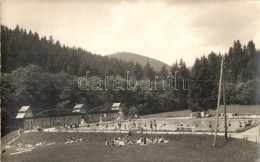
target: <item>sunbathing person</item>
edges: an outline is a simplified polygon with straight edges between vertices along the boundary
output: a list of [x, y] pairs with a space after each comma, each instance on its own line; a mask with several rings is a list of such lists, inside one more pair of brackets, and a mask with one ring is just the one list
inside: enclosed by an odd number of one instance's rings
[[72, 138], [73, 142], [76, 142], [76, 137], [75, 136]]
[[154, 143], [158, 143], [159, 142], [159, 138], [157, 136], [154, 140]]
[[115, 144], [115, 140], [110, 141], [112, 142], [111, 145], [112, 146], [116, 145]]
[[107, 146], [111, 146], [110, 145], [109, 141], [106, 141], [105, 145]]
[[134, 144], [135, 142], [136, 141], [129, 140], [128, 144]]
[[139, 144], [143, 143], [143, 138], [141, 137], [140, 139], [135, 142]]
[[67, 141], [64, 143], [66, 144], [71, 142], [71, 138], [69, 137], [67, 137]]
[[160, 138], [159, 141], [160, 143], [164, 143], [164, 138]]
[[149, 144], [153, 143], [152, 137], [151, 139], [147, 138], [146, 139], [146, 143]]
[[143, 138], [143, 144], [147, 144], [147, 138]]

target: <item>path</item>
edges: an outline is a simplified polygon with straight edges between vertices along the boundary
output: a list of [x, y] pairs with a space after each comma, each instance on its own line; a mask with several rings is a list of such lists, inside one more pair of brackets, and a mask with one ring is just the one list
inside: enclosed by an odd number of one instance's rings
[[259, 142], [260, 142], [259, 137], [260, 137], [259, 134], [260, 133], [259, 130], [259, 126], [256, 126], [256, 127], [249, 129], [244, 132], [238, 133], [234, 133], [233, 132], [232, 137], [237, 138], [244, 139], [246, 136], [247, 140], [254, 142], [258, 141]]

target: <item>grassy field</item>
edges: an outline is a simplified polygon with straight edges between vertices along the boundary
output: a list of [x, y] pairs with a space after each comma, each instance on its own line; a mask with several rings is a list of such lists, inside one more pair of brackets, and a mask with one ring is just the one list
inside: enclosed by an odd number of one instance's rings
[[[227, 113], [232, 113], [253, 114], [260, 114], [260, 105], [227, 105]], [[176, 111], [160, 113], [156, 114], [152, 114], [141, 116], [139, 117], [142, 118], [161, 118], [178, 117], [182, 117], [187, 116], [188, 118], [191, 114], [191, 111], [189, 110], [184, 110], [180, 111]], [[223, 113], [224, 111], [224, 107], [222, 104], [219, 110], [219, 113]], [[209, 113], [209, 114], [214, 115], [216, 114], [216, 110], [211, 110], [210, 108]], [[259, 112], [258, 110], [259, 108]]]
[[[115, 137], [124, 137], [126, 134], [102, 133], [80, 133], [72, 132], [68, 133], [62, 132], [55, 133], [47, 132], [34, 132], [25, 134], [18, 139], [14, 144], [21, 143], [26, 143], [34, 145], [39, 142], [45, 141], [46, 143], [57, 142], [50, 146], [45, 145], [39, 146], [30, 152], [13, 155], [9, 155], [15, 148], [6, 149], [6, 152], [2, 154], [2, 161], [23, 161], [27, 162], [32, 161], [78, 161], [178, 161], [196, 161], [200, 162], [227, 161], [233, 162], [238, 161], [254, 162], [258, 157], [258, 148], [255, 143], [247, 142], [237, 139], [232, 139], [226, 142], [224, 141], [223, 137], [218, 137], [217, 147], [212, 147], [213, 136], [203, 135], [161, 135], [170, 142], [163, 144], [158, 144], [140, 145], [136, 144], [121, 146], [105, 146], [105, 140], [111, 140]], [[63, 144], [68, 136], [72, 137], [75, 136], [84, 140], [81, 142], [69, 144]], [[141, 134], [135, 134], [130, 138], [135, 139], [141, 138]], [[145, 137], [156, 136], [154, 135], [142, 135]]]

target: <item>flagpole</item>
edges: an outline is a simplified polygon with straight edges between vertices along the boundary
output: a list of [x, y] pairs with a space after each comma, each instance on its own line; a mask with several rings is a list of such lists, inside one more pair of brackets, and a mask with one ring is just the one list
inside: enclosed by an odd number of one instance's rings
[[221, 88], [222, 79], [223, 67], [223, 59], [222, 57], [221, 66], [220, 77], [219, 84], [218, 97], [217, 110], [216, 119], [215, 130], [214, 139], [213, 146], [217, 145], [216, 144], [217, 131], [218, 125], [218, 120], [219, 112], [220, 102]]

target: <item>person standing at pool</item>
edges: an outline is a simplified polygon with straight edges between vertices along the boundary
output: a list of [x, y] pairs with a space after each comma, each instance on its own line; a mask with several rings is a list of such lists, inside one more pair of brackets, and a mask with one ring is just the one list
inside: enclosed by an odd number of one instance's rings
[[181, 127], [183, 127], [183, 121], [181, 121], [180, 124]]
[[157, 129], [157, 124], [155, 120], [154, 119], [154, 125], [156, 131]]
[[133, 121], [133, 126], [136, 127], [136, 124], [134, 120]]

